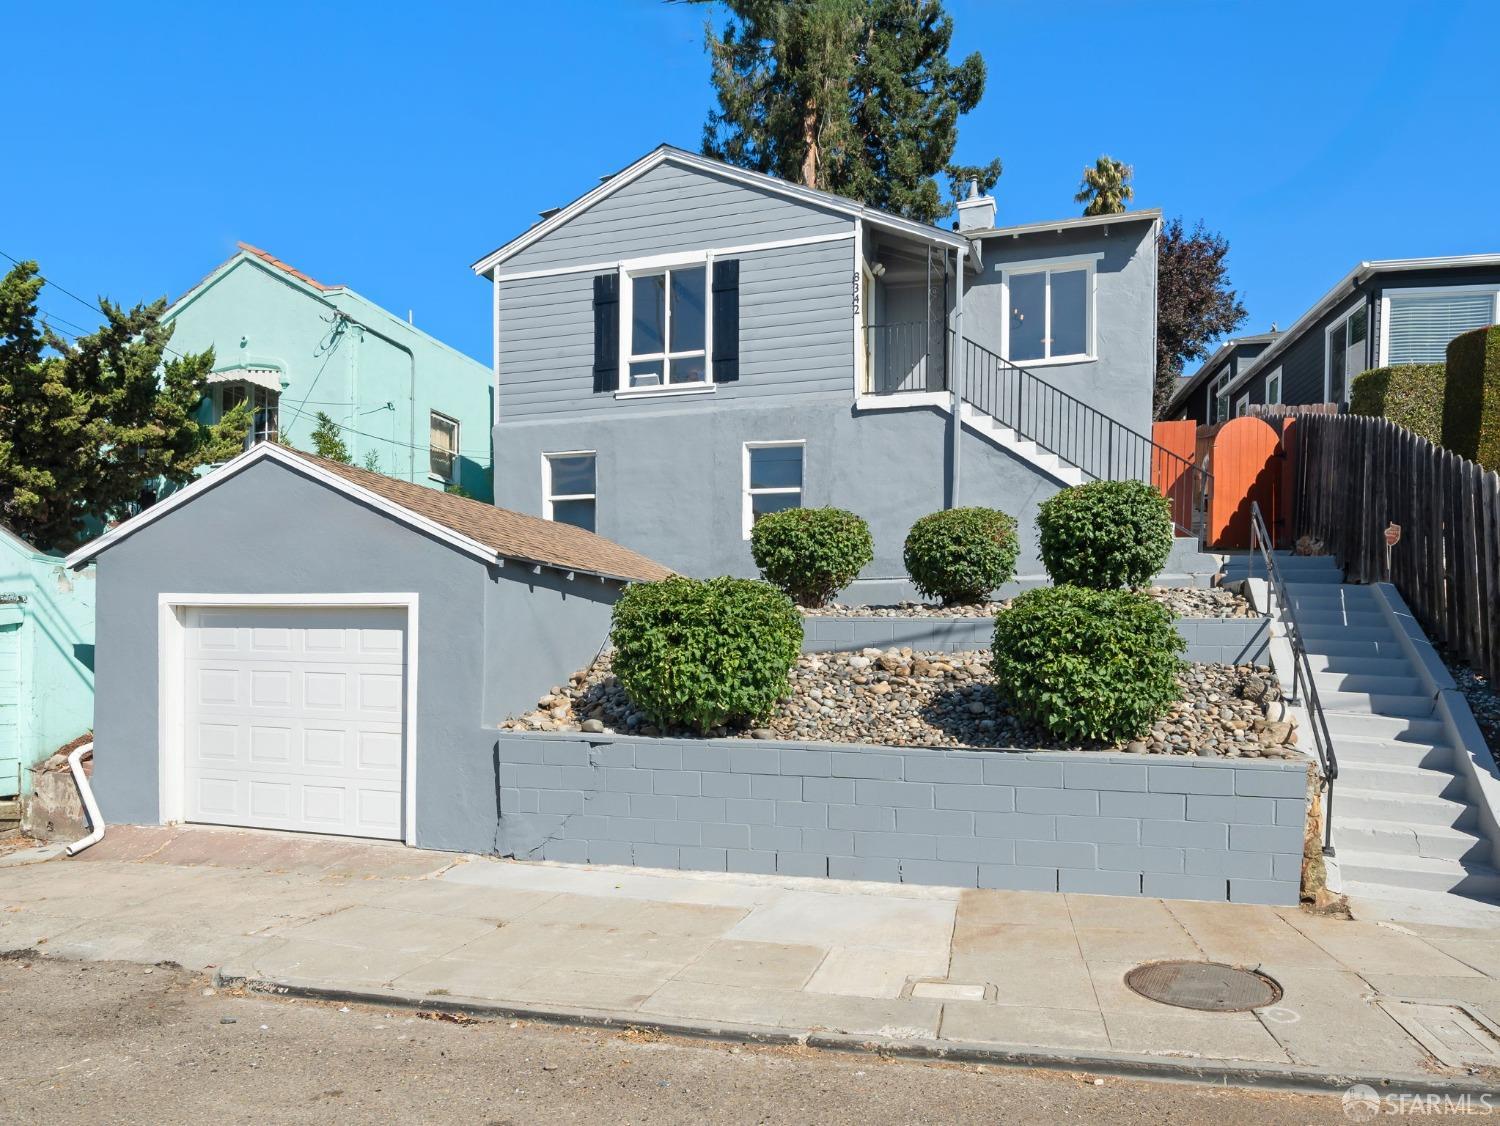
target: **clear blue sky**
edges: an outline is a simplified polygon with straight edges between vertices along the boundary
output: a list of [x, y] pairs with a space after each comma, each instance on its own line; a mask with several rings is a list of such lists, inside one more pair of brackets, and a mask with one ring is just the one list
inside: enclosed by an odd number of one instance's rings
[[[180, 294], [245, 240], [268, 249], [322, 281], [346, 284], [486, 363], [491, 351], [488, 294], [468, 264], [663, 140], [696, 149], [711, 96], [702, 44], [705, 7], [640, 0], [402, 4], [327, 0], [321, 3], [189, 4], [0, 0], [12, 118], [0, 188], [0, 251], [40, 261], [45, 274], [86, 297], [102, 293], [122, 302]], [[1009, 3], [951, 0], [957, 55], [980, 49], [990, 65], [986, 99], [961, 125], [958, 158], [977, 163], [999, 154], [1006, 168], [997, 190], [1002, 223], [1069, 216], [1081, 168], [1104, 150], [1136, 166], [1137, 204], [1207, 221], [1231, 240], [1231, 277], [1251, 313], [1244, 331], [1289, 323], [1360, 259], [1500, 251], [1500, 210], [1493, 197], [1500, 3], [1439, 0], [1425, 2]], [[91, 328], [99, 318], [52, 289], [42, 307]]]

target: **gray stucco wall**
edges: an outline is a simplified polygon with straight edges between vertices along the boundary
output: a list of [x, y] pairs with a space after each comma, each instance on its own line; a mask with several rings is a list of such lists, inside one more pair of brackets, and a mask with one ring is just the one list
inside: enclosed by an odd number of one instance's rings
[[109, 822], [156, 823], [159, 811], [159, 593], [311, 594], [416, 592], [419, 598], [419, 635], [407, 641], [420, 654], [417, 702], [417, 843], [423, 847], [489, 851], [496, 821], [493, 745], [484, 722], [535, 702], [537, 695], [585, 663], [603, 640], [616, 588], [591, 580], [534, 575], [519, 564], [495, 569], [279, 464], [262, 460], [105, 550], [98, 558], [94, 789]]
[[[844, 396], [800, 400], [632, 401], [610, 414], [503, 423], [496, 430], [498, 504], [540, 515], [542, 453], [575, 450], [596, 450], [597, 532], [691, 576], [757, 575], [742, 523], [743, 445], [746, 441], [805, 440], [803, 505], [848, 507], [870, 522], [876, 558], [846, 595], [848, 599], [890, 600], [913, 596], [902, 562], [903, 540], [915, 519], [945, 506], [950, 429], [947, 413], [928, 407], [860, 412]], [[1041, 577], [1034, 526], [1036, 506], [1062, 486], [983, 437], [964, 430], [962, 504], [1000, 507], [1020, 520], [1019, 576]]]
[[1001, 271], [1032, 261], [1103, 253], [1096, 265], [1096, 361], [1038, 366], [1022, 363], [1042, 379], [1141, 434], [1150, 436], [1155, 355], [1155, 220], [1137, 223], [983, 239], [981, 272], [972, 281], [965, 297], [964, 335], [993, 352], [1000, 353], [1001, 329], [1006, 313], [1001, 300]]
[[696, 741], [500, 732], [496, 746], [500, 775], [500, 852], [522, 858], [962, 886], [1285, 904], [1298, 902], [1307, 802], [1307, 764], [1100, 754], [985, 752], [724, 740]]

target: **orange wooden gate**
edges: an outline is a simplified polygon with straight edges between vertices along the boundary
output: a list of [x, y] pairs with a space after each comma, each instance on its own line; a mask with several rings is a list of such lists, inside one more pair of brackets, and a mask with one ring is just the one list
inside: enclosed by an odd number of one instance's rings
[[1215, 549], [1241, 549], [1250, 547], [1250, 505], [1257, 501], [1273, 537], [1282, 526], [1281, 500], [1283, 471], [1281, 439], [1276, 429], [1263, 419], [1246, 416], [1227, 421], [1213, 434], [1208, 467], [1213, 479], [1212, 494], [1209, 509], [1208, 544]]

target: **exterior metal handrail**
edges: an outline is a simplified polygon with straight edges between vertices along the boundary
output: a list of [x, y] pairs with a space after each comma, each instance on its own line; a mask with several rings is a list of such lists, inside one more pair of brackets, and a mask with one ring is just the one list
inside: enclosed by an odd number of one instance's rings
[[1211, 496], [1213, 477], [1193, 462], [966, 337], [962, 399], [1044, 450], [1079, 468], [1088, 477], [1095, 479], [1133, 478], [1154, 482], [1159, 479], [1174, 482], [1166, 491], [1177, 531], [1191, 536], [1199, 530]]
[[[1338, 762], [1301, 635], [1299, 623], [1271, 547], [1274, 543], [1268, 534], [1260, 506], [1251, 500], [1251, 547], [1247, 575], [1254, 578], [1256, 554], [1260, 555], [1266, 566], [1270, 591], [1280, 609], [1293, 655], [1293, 689], [1287, 703], [1306, 707], [1321, 773], [1325, 782], [1324, 855], [1335, 855], [1331, 840], [1334, 783], [1338, 776]], [[1269, 603], [1265, 610], [1268, 619], [1272, 613]]]

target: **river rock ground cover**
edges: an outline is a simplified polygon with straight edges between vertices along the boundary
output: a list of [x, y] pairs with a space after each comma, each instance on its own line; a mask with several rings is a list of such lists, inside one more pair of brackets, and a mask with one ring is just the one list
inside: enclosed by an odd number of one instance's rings
[[[1044, 731], [1030, 727], [1010, 712], [988, 666], [988, 650], [947, 653], [897, 648], [856, 653], [802, 654], [791, 673], [791, 690], [763, 726], [720, 728], [706, 734], [713, 736], [905, 746], [1083, 750], [1235, 758], [1298, 758], [1295, 727], [1284, 721], [1279, 688], [1269, 668], [1186, 663], [1178, 676], [1182, 697], [1144, 738], [1122, 742], [1064, 745]], [[659, 730], [632, 705], [612, 673], [609, 653], [539, 700], [537, 709], [504, 722], [507, 729], [580, 731], [694, 738], [699, 734], [689, 730]]]
[[[927, 618], [966, 618], [989, 617], [1010, 605], [1009, 600], [951, 606], [909, 601], [888, 605], [866, 605], [835, 603], [828, 606], [802, 610], [805, 615], [830, 617]], [[1146, 591], [1152, 598], [1164, 604], [1178, 617], [1203, 618], [1242, 618], [1254, 616], [1256, 612], [1241, 595], [1222, 588], [1153, 588]]]

